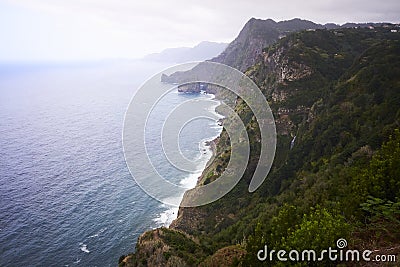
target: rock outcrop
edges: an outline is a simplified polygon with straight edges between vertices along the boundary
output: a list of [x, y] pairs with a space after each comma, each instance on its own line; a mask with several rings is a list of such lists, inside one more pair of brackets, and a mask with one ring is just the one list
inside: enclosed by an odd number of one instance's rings
[[[285, 23], [279, 24], [271, 20], [263, 21], [252, 19], [238, 37], [227, 49], [227, 53], [214, 61], [220, 60], [242, 69], [247, 69], [246, 73], [260, 88], [267, 99], [274, 114], [278, 136], [278, 150], [271, 177], [256, 196], [247, 193], [248, 184], [257, 161], [260, 140], [256, 121], [246, 104], [239, 98], [235, 103], [235, 110], [243, 121], [249, 134], [251, 149], [251, 155], [243, 178], [232, 191], [219, 200], [206, 206], [191, 208], [180, 208], [177, 219], [171, 224], [170, 229], [161, 228], [143, 234], [139, 239], [135, 254], [121, 258], [121, 266], [231, 266], [237, 264], [246, 256], [245, 243], [249, 241], [248, 236], [261, 219], [269, 222], [281, 205], [282, 199], [301, 202], [305, 196], [311, 199], [316, 195], [321, 198], [330, 194], [320, 195], [316, 188], [313, 194], [307, 194], [302, 191], [305, 187], [302, 175], [319, 164], [327, 168], [327, 158], [331, 157], [335, 160], [347, 159], [359, 145], [363, 146], [370, 141], [353, 142], [352, 146], [345, 147], [352, 133], [343, 131], [336, 135], [337, 127], [330, 127], [341, 117], [331, 117], [331, 110], [339, 114], [342, 109], [354, 112], [356, 104], [360, 106], [357, 112], [368, 110], [364, 102], [368, 100], [377, 105], [382, 103], [374, 86], [381, 84], [375, 81], [368, 86], [368, 90], [359, 85], [369, 78], [363, 71], [374, 74], [369, 64], [376, 61], [377, 67], [392, 62], [398, 62], [398, 38], [385, 29], [380, 29], [374, 32], [364, 29], [352, 29], [342, 30], [339, 36], [336, 31], [328, 30], [307, 31], [291, 34], [281, 39], [277, 38], [275, 43], [259, 50], [255, 48], [266, 43], [260, 35], [265, 32], [261, 28], [266, 27], [271, 35], [294, 28]], [[218, 175], [226, 166], [230, 156], [230, 145], [227, 133], [223, 131], [218, 140], [215, 161], [205, 169], [198, 183], [203, 184], [218, 179]], [[182, 87], [180, 91], [199, 92], [207, 86], [198, 83]], [[170, 82], [180, 82], [188, 77], [188, 72], [163, 77]], [[299, 28], [316, 26], [305, 21], [294, 20], [300, 24]], [[388, 86], [382, 88], [390, 95], [396, 91]], [[343, 120], [341, 128], [349, 127], [352, 122]], [[378, 120], [363, 129], [367, 131], [378, 124]], [[386, 110], [394, 121], [396, 111]], [[397, 70], [388, 76], [390, 81], [396, 77]], [[365, 90], [363, 98], [357, 95], [359, 90]], [[327, 135], [324, 140], [317, 135], [321, 132]], [[316, 176], [312, 173], [310, 179], [319, 180]], [[286, 196], [281, 196], [285, 190], [289, 190]], [[362, 121], [354, 126], [360, 128]], [[239, 53], [236, 57], [227, 55]], [[246, 56], [239, 55], [241, 50]], [[330, 102], [333, 96], [336, 102]], [[345, 98], [349, 102], [341, 102]], [[389, 61], [384, 61], [386, 55]], [[213, 90], [212, 86], [206, 90]], [[315, 138], [318, 142], [313, 144]], [[323, 119], [329, 119], [328, 123]]]

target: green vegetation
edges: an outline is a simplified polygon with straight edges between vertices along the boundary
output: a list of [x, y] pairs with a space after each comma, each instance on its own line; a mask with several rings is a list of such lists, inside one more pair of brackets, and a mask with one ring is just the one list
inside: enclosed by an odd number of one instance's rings
[[[374, 30], [364, 29], [317, 30], [291, 34], [274, 45], [264, 49], [267, 58], [256, 62], [247, 73], [261, 89], [269, 101], [275, 116], [278, 134], [276, 157], [271, 171], [263, 185], [254, 193], [248, 193], [247, 188], [257, 163], [260, 149], [258, 126], [251, 112], [244, 102], [238, 99], [235, 109], [246, 125], [251, 145], [251, 154], [244, 177], [233, 190], [221, 199], [206, 206], [180, 210], [181, 216], [173, 226], [189, 235], [166, 235], [163, 239], [171, 248], [164, 257], [177, 256], [189, 265], [196, 265], [215, 256], [217, 251], [223, 251], [223, 255], [241, 255], [229, 265], [240, 266], [261, 266], [255, 255], [265, 244], [275, 249], [314, 249], [318, 251], [335, 246], [337, 238], [346, 238], [352, 248], [377, 249], [399, 254], [400, 238], [400, 35], [391, 33], [389, 29], [377, 28]], [[218, 141], [216, 149], [216, 161], [204, 171], [203, 183], [209, 183], [216, 179], [226, 166], [230, 156], [229, 139], [224, 131]], [[281, 266], [279, 262], [264, 262], [265, 266]], [[322, 262], [320, 266], [335, 265], [339, 263]], [[295, 135], [296, 139], [293, 147], [289, 144]], [[237, 247], [247, 252], [243, 256]], [[297, 264], [307, 266], [307, 262]]]

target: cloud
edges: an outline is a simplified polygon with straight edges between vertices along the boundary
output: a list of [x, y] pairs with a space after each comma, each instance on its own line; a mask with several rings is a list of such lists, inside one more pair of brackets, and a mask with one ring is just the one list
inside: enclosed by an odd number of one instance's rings
[[[77, 57], [85, 56], [90, 57], [132, 57], [162, 50], [167, 47], [185, 46], [192, 45], [204, 40], [217, 41], [232, 41], [246, 22], [252, 17], [263, 18], [271, 18], [275, 20], [285, 20], [297, 17], [321, 23], [334, 22], [338, 23], [380, 21], [399, 22], [400, 1], [396, 0], [377, 1], [313, 0], [303, 1], [300, 5], [298, 0], [275, 1], [257, 0], [240, 1], [222, 0], [174, 0], [166, 1], [162, 0], [144, 1], [106, 0], [2, 0], [16, 12], [32, 13], [31, 20], [22, 18], [22, 23], [29, 23], [31, 33], [25, 35], [31, 37], [30, 43], [36, 43], [40, 46], [45, 46], [47, 42], [54, 44], [54, 53], [66, 50], [65, 57], [70, 57], [75, 53]], [[68, 48], [64, 43], [68, 40], [73, 39], [81, 45]], [[48, 40], [38, 40], [33, 36], [47, 36]], [[4, 22], [8, 25], [13, 25], [17, 23], [15, 19], [9, 23]], [[6, 33], [6, 29], [0, 29], [0, 34]], [[23, 26], [16, 30], [24, 31]], [[47, 21], [39, 24], [38, 20]], [[14, 40], [12, 36], [8, 40]]]

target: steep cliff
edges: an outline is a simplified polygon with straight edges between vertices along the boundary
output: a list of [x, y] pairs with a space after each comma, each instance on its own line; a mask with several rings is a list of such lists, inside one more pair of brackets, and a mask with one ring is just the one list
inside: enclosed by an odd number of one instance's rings
[[[260, 189], [250, 195], [246, 189], [257, 162], [260, 149], [258, 127], [251, 111], [244, 102], [238, 99], [235, 109], [245, 124], [250, 137], [251, 155], [244, 177], [234, 189], [220, 200], [205, 206], [193, 208], [181, 208], [177, 218], [168, 230], [169, 237], [165, 239], [165, 230], [154, 230], [143, 235], [139, 240], [135, 254], [121, 259], [121, 265], [131, 266], [207, 266], [220, 260], [219, 266], [252, 266], [261, 264], [255, 256], [265, 243], [279, 247], [307, 248], [304, 244], [316, 249], [326, 248], [340, 237], [348, 238], [355, 247], [374, 249], [399, 253], [400, 231], [394, 230], [388, 234], [384, 229], [399, 229], [399, 214], [395, 212], [400, 196], [400, 174], [397, 167], [400, 162], [400, 148], [395, 138], [400, 138], [395, 129], [400, 127], [400, 34], [390, 32], [390, 26], [373, 29], [346, 29], [305, 31], [292, 34], [261, 50], [252, 63], [242, 58], [242, 68], [250, 64], [246, 74], [259, 86], [269, 102], [276, 120], [278, 135], [277, 155], [271, 172]], [[203, 173], [198, 184], [205, 184], [217, 179], [229, 160], [230, 150], [228, 134], [223, 131], [216, 144], [216, 159]], [[387, 214], [378, 211], [385, 206]], [[375, 176], [380, 172], [386, 173], [380, 176]], [[278, 262], [265, 262], [270, 265]]]
[[310, 21], [295, 19], [287, 21], [276, 22], [270, 19], [265, 20], [252, 18], [248, 21], [240, 32], [237, 38], [229, 44], [227, 48], [218, 56], [210, 61], [222, 63], [240, 70], [243, 72], [256, 63], [262, 53], [262, 49], [274, 43], [285, 36], [290, 32], [299, 31], [307, 29], [320, 29], [325, 27], [322, 25], [316, 24]]
[[[263, 56], [263, 49], [283, 38], [289, 34], [303, 30], [312, 31], [319, 29], [361, 28], [376, 27], [380, 27], [385, 25], [390, 26], [390, 24], [380, 23], [367, 23], [361, 24], [353, 23], [349, 23], [341, 25], [331, 23], [323, 25], [306, 20], [296, 18], [291, 20], [276, 22], [271, 19], [264, 20], [251, 18], [244, 26], [237, 37], [229, 44], [221, 54], [214, 58], [210, 59], [210, 61], [227, 65], [244, 72], [250, 67], [260, 61]], [[178, 72], [168, 76], [163, 74], [162, 81], [168, 83], [181, 83], [192, 80], [190, 78], [195, 76], [196, 72], [202, 71], [201, 64], [190, 71], [184, 72]]]
[[[237, 37], [231, 42], [221, 54], [209, 60], [211, 61], [224, 64], [235, 68], [243, 72], [247, 70], [251, 66], [261, 58], [263, 48], [269, 46], [290, 33], [307, 29], [324, 29], [326, 26], [314, 23], [310, 21], [298, 19], [276, 22], [270, 19], [266, 20], [251, 18], [244, 26]], [[175, 73], [169, 76], [163, 76], [161, 81], [169, 83], [181, 83], [188, 79], [193, 72], [183, 72]], [[201, 71], [201, 67], [198, 69], [194, 67], [194, 72]], [[336, 27], [340, 27], [338, 24]]]

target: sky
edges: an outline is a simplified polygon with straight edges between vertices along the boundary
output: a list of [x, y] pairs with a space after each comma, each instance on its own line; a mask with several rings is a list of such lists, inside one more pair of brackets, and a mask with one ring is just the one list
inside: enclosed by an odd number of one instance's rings
[[203, 41], [230, 42], [235, 38], [245, 23], [252, 17], [263, 19], [271, 18], [277, 21], [299, 18], [311, 20], [317, 23], [374, 22], [400, 23], [400, 1], [396, 0], [377, 1], [373, 0], [309, 0], [305, 1], [291, 0], [235, 0], [147, 0], [143, 1], [131, 0], [0, 0], [0, 62], [21, 61], [76, 61], [127, 58], [139, 58], [147, 54], [161, 51], [166, 48], [189, 46], [193, 46]]

